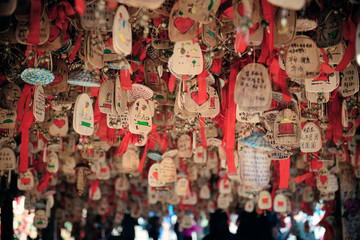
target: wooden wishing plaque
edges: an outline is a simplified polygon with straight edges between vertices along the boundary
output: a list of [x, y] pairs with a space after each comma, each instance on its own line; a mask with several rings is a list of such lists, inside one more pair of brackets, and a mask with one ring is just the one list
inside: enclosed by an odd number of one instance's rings
[[130, 112], [126, 111], [120, 114], [110, 114], [112, 113], [107, 114], [107, 126], [110, 128], [118, 129], [122, 129], [129, 125], [129, 113]]
[[83, 28], [87, 30], [98, 31], [103, 31], [107, 32], [111, 31], [113, 24], [113, 13], [110, 11], [104, 6], [105, 8], [105, 17], [104, 19], [100, 19], [96, 17], [95, 13], [97, 12], [97, 7], [99, 3], [98, 1], [88, 1], [85, 5], [85, 12], [81, 17], [81, 24]]
[[16, 122], [17, 114], [16, 110], [14, 110], [0, 109], [0, 128], [5, 129], [14, 129], [15, 127]]
[[21, 90], [19, 86], [14, 83], [9, 82], [9, 83], [2, 85], [1, 89], [0, 90], [0, 95], [3, 96], [7, 96], [5, 97], [0, 99], [0, 107], [8, 109], [13, 110], [17, 109], [17, 105], [18, 101], [20, 98], [21, 94]]
[[[28, 43], [27, 43], [29, 31], [30, 31], [30, 20], [26, 19], [28, 20], [22, 20], [17, 23], [15, 35], [16, 35], [16, 39], [19, 43], [24, 44], [30, 44]], [[40, 19], [39, 32], [40, 30], [39, 41], [39, 45], [46, 43], [49, 38], [50, 30], [50, 23], [47, 16], [46, 11], [43, 11], [43, 13]]]
[[321, 12], [321, 13], [318, 19], [318, 26], [316, 29], [316, 43], [319, 48], [325, 48], [334, 46], [338, 44], [342, 41], [343, 36], [343, 32], [342, 15], [337, 11], [334, 9], [328, 8]]
[[5, 171], [14, 170], [16, 167], [16, 159], [14, 151], [10, 148], [8, 147], [4, 147], [0, 149], [0, 171]]
[[317, 189], [322, 192], [328, 192], [329, 184], [329, 176], [330, 174], [328, 169], [323, 167], [324, 168], [319, 169], [318, 174], [316, 178], [316, 181]]
[[259, 209], [267, 209], [272, 207], [272, 199], [270, 193], [268, 191], [264, 190], [259, 193], [258, 206]]
[[240, 153], [239, 157], [240, 161], [240, 178], [242, 183], [249, 186], [260, 187], [264, 187], [269, 183], [270, 177], [270, 165], [271, 161], [269, 160], [267, 152], [257, 149], [249, 147], [245, 147]]
[[210, 23], [202, 25], [202, 39], [206, 45], [212, 48], [216, 47], [219, 43], [218, 35], [220, 34], [219, 29], [219, 27], [216, 21], [211, 21]]
[[73, 127], [75, 131], [79, 134], [83, 135], [88, 136], [92, 135], [94, 130], [94, 113], [92, 103], [90, 97], [85, 93], [78, 95], [77, 99], [75, 103], [73, 118]]
[[33, 189], [34, 185], [34, 177], [31, 171], [29, 170], [28, 169], [26, 173], [20, 173], [18, 178], [17, 185], [18, 189], [24, 191], [28, 191], [32, 189]]
[[209, 117], [213, 118], [217, 116], [219, 114], [220, 110], [220, 101], [219, 96], [215, 88], [208, 86], [207, 90], [207, 94], [209, 94], [209, 107], [207, 111], [203, 112], [201, 112], [201, 116], [204, 117]]
[[45, 99], [43, 87], [41, 85], [37, 85], [35, 88], [34, 99], [33, 113], [36, 120], [36, 121], [41, 122], [43, 122], [45, 118]]
[[265, 66], [261, 64], [255, 63], [248, 64], [238, 73], [236, 81], [235, 89], [234, 100], [239, 110], [244, 111], [263, 111], [267, 110], [270, 106], [271, 102], [271, 86], [268, 71]]
[[307, 100], [312, 103], [319, 103], [319, 99], [321, 100], [322, 104], [323, 103], [329, 102], [330, 98], [330, 93], [328, 92], [322, 92], [321, 97], [321, 98], [318, 98], [321, 96], [317, 93], [319, 92], [307, 92], [306, 90], [305, 95]]
[[311, 122], [307, 123], [306, 123], [301, 132], [300, 147], [301, 152], [315, 152], [319, 151], [322, 147], [322, 143], [321, 134], [320, 130], [318, 126]]
[[174, 160], [170, 158], [166, 158], [161, 161], [160, 166], [159, 175], [158, 173], [159, 181], [162, 182], [167, 183], [171, 183], [176, 181], [176, 166]]
[[129, 14], [124, 5], [120, 5], [117, 10], [114, 16], [113, 30], [113, 46], [115, 51], [123, 56], [126, 56], [130, 54], [132, 49], [132, 36], [130, 19]]
[[181, 136], [180, 136], [177, 141], [178, 155], [178, 157], [183, 158], [189, 158], [192, 156], [191, 139], [189, 135], [185, 134]]
[[[296, 20], [297, 16], [296, 11], [287, 10], [285, 9], [277, 8], [275, 13], [274, 34], [274, 46], [276, 47], [280, 47], [283, 45], [288, 45], [293, 40], [296, 33]], [[282, 25], [284, 13], [287, 20], [287, 22], [286, 27]]]
[[101, 68], [104, 67], [104, 52], [105, 46], [103, 40], [103, 38], [100, 32], [90, 31], [87, 38], [87, 43], [86, 48], [87, 52], [86, 53], [86, 57], [90, 64], [97, 68]]
[[113, 112], [114, 112], [114, 95], [115, 89], [114, 91], [115, 83], [113, 79], [106, 79], [102, 84], [99, 89], [98, 99], [98, 103], [100, 111], [101, 112], [105, 114], [109, 114]]
[[68, 120], [66, 113], [63, 115], [61, 111], [55, 111], [52, 118], [51, 117], [51, 122], [49, 128], [49, 134], [52, 136], [67, 136], [68, 128], [69, 127]]
[[320, 62], [318, 49], [314, 41], [310, 38], [306, 36], [302, 35], [303, 36], [297, 36], [289, 45], [286, 51], [285, 65], [285, 69], [286, 73], [290, 78], [299, 79], [314, 79], [319, 77], [320, 71]]
[[49, 84], [44, 86], [44, 90], [45, 94], [50, 95], [55, 95], [59, 93], [60, 92], [64, 92], [68, 89], [68, 85], [67, 80], [69, 76], [68, 72], [68, 68], [66, 63], [63, 59], [55, 57], [52, 58], [53, 63], [53, 67], [52, 71], [56, 79]]
[[277, 144], [286, 145], [293, 145], [299, 143], [300, 139], [301, 130], [299, 121], [298, 116], [296, 113], [289, 109], [285, 109], [281, 111], [280, 111], [278, 115], [276, 117], [274, 125], [274, 137]]
[[304, 80], [305, 84], [305, 88], [306, 92], [331, 92], [338, 87], [339, 83], [339, 72], [336, 72], [328, 74], [321, 72], [318, 78], [312, 79], [306, 79]]
[[133, 103], [133, 104], [130, 110], [129, 127], [130, 132], [136, 134], [146, 133], [146, 134], [150, 132], [152, 128], [152, 120], [151, 113], [149, 105], [144, 99], [140, 98]]
[[121, 171], [124, 172], [130, 172], [137, 171], [139, 168], [140, 161], [139, 156], [136, 150], [132, 149], [133, 148], [128, 148], [125, 153], [121, 156]]
[[179, 11], [181, 11], [182, 12], [184, 17], [188, 17], [192, 19], [201, 23], [207, 23], [211, 22], [211, 18], [210, 20], [208, 16], [215, 15], [219, 7], [221, 1], [219, 0], [180, 0], [179, 3]]
[[154, 163], [150, 168], [148, 174], [148, 182], [149, 186], [154, 187], [159, 187], [164, 186], [164, 183], [160, 182], [159, 180], [159, 176], [160, 164], [158, 163]]
[[303, 191], [302, 198], [304, 202], [312, 202], [314, 199], [314, 192], [312, 186], [306, 186]]
[[359, 91], [359, 75], [357, 67], [354, 63], [351, 63], [351, 64], [339, 73], [341, 85], [340, 84], [339, 90], [340, 94], [344, 97], [348, 97], [353, 95]]
[[179, 196], [183, 196], [184, 198], [187, 194], [189, 185], [189, 180], [188, 182], [187, 178], [183, 177], [181, 178], [176, 181], [175, 188], [175, 193]]
[[276, 6], [287, 9], [294, 10], [301, 10], [305, 5], [306, 0], [300, 0], [296, 1], [290, 0], [269, 0], [267, 1], [275, 6]]
[[208, 110], [210, 107], [210, 96], [208, 92], [206, 92], [206, 96], [204, 100], [200, 100], [199, 95], [198, 86], [197, 82], [190, 87], [190, 88], [188, 93], [186, 94], [185, 99], [185, 103], [184, 105], [187, 111], [188, 110], [190, 112], [196, 112], [194, 113], [200, 112], [200, 113], [208, 111]]
[[282, 213], [286, 212], [286, 207], [287, 197], [283, 194], [280, 193], [275, 196], [274, 203], [274, 211], [277, 212]]
[[[324, 48], [324, 50], [328, 59], [328, 64], [332, 65], [335, 64], [339, 64], [343, 57], [345, 52], [345, 44], [344, 42], [340, 42], [340, 43], [334, 46], [326, 48]], [[320, 52], [320, 59], [324, 59], [322, 58], [324, 57], [322, 52]]]
[[127, 90], [123, 90], [122, 87], [119, 76], [117, 76], [115, 82], [115, 96], [114, 101], [115, 109], [118, 114], [124, 113], [128, 109], [127, 106]]
[[195, 75], [200, 74], [203, 70], [203, 57], [201, 49], [199, 44], [195, 42], [189, 41], [184, 41], [180, 42], [176, 42], [174, 48], [174, 54], [172, 55], [171, 68], [175, 73], [185, 75]]
[[253, 212], [254, 210], [255, 205], [253, 200], [249, 199], [251, 200], [246, 201], [244, 208], [244, 212], [245, 211], [249, 213]]
[[183, 12], [179, 10], [179, 2], [178, 2], [176, 3], [175, 3], [171, 11], [169, 19], [169, 37], [172, 42], [185, 41], [190, 41], [196, 37], [197, 36], [198, 26], [198, 22], [196, 22], [192, 19], [188, 17], [185, 17]]

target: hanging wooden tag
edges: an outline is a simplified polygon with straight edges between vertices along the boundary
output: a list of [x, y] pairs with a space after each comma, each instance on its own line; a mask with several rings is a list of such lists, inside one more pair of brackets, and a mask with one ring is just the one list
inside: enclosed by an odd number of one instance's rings
[[272, 200], [271, 196], [269, 192], [264, 190], [259, 193], [258, 208], [261, 209], [268, 209], [272, 207]]
[[29, 170], [25, 173], [20, 173], [17, 182], [17, 186], [19, 190], [24, 191], [28, 191], [32, 189], [33, 189], [34, 185], [34, 177], [31, 171]]
[[172, 55], [171, 68], [175, 73], [185, 75], [195, 75], [200, 74], [203, 70], [203, 57], [201, 49], [199, 44], [195, 42], [189, 41], [179, 41], [175, 43], [174, 50], [174, 54]]
[[68, 122], [68, 118], [66, 114], [66, 112], [62, 114], [63, 113], [59, 111], [55, 111], [53, 114], [53, 118], [52, 116], [51, 121], [49, 128], [49, 134], [53, 136], [67, 136], [68, 129], [69, 125]]
[[0, 128], [5, 129], [14, 129], [15, 127], [17, 115], [17, 112], [14, 110], [0, 109]]
[[[207, 94], [209, 94], [209, 99], [208, 101], [210, 102], [208, 110], [204, 112], [201, 112], [201, 116], [204, 117], [209, 117], [213, 118], [215, 117], [219, 114], [220, 110], [220, 101], [219, 96], [214, 87], [208, 86], [207, 89]], [[210, 135], [206, 135], [207, 137], [211, 137]], [[215, 135], [214, 137], [216, 137]]]
[[339, 83], [339, 72], [332, 73], [328, 74], [321, 72], [318, 78], [314, 79], [306, 79], [304, 80], [305, 84], [305, 88], [306, 92], [331, 92], [338, 87]]
[[189, 182], [186, 178], [182, 177], [183, 178], [178, 179], [176, 183], [175, 184], [175, 193], [179, 196], [183, 196], [184, 198], [187, 194], [189, 186]]
[[127, 111], [127, 90], [123, 90], [121, 84], [119, 76], [117, 76], [115, 82], [115, 96], [114, 101], [115, 109], [118, 114], [121, 114]]
[[43, 87], [40, 85], [39, 85], [35, 87], [34, 100], [33, 113], [36, 120], [36, 121], [41, 122], [43, 122], [45, 118], [45, 99]]
[[184, 17], [188, 17], [198, 22], [203, 23], [208, 23], [212, 21], [211, 17], [209, 16], [215, 15], [219, 7], [221, 1], [219, 0], [204, 0], [206, 1], [198, 0], [180, 0], [179, 3], [179, 11], [182, 12]]
[[99, 165], [99, 171], [97, 175], [97, 178], [100, 180], [106, 180], [110, 179], [110, 170], [109, 166], [106, 162], [105, 160], [100, 160]]
[[314, 79], [319, 77], [320, 71], [320, 65], [319, 52], [317, 47], [314, 41], [310, 38], [306, 36], [302, 35], [296, 37], [289, 45], [286, 51], [285, 64], [285, 69], [286, 73], [290, 78], [301, 79]]
[[91, 100], [89, 96], [85, 93], [78, 95], [77, 99], [75, 103], [73, 118], [73, 127], [75, 131], [79, 134], [83, 135], [88, 136], [92, 135], [94, 130], [94, 113]]
[[110, 128], [118, 129], [122, 129], [129, 125], [129, 113], [130, 112], [126, 111], [119, 115], [117, 114], [107, 114], [107, 126]]
[[237, 76], [235, 90], [234, 99], [237, 106], [241, 111], [263, 111], [267, 110], [270, 106], [271, 102], [271, 86], [268, 71], [262, 64], [254, 63], [250, 63], [245, 66], [239, 73]]
[[63, 59], [55, 57], [54, 56], [52, 60], [53, 62], [53, 67], [52, 71], [54, 75], [56, 80], [49, 84], [44, 86], [44, 90], [45, 94], [50, 95], [56, 95], [60, 92], [64, 92], [68, 89], [68, 85], [67, 80], [69, 75], [68, 72], [68, 68], [66, 63]]
[[200, 113], [208, 111], [210, 107], [210, 96], [208, 92], [206, 92], [206, 96], [205, 99], [201, 100], [199, 96], [200, 95], [198, 87], [198, 84], [195, 84], [191, 86], [188, 93], [186, 94], [185, 99], [185, 103], [184, 105], [186, 109], [190, 112], [200, 112]]
[[114, 106], [114, 90], [115, 84], [113, 79], [108, 79], [104, 81], [100, 87], [98, 97], [98, 103], [100, 111], [101, 112], [105, 114], [110, 114], [115, 111]]
[[159, 176], [160, 164], [158, 163], [154, 163], [150, 168], [148, 174], [148, 182], [149, 186], [154, 187], [159, 187], [164, 186], [164, 183], [160, 182], [159, 180]]
[[[277, 8], [275, 12], [274, 27], [274, 46], [276, 47], [280, 47], [283, 45], [287, 45], [292, 42], [295, 36], [296, 32], [296, 20], [297, 16], [296, 11], [288, 10], [280, 8]], [[287, 23], [284, 27], [283, 23], [283, 19], [286, 19]]]
[[350, 137], [355, 135], [356, 131], [356, 123], [355, 119], [352, 118], [348, 120], [348, 127], [344, 127], [343, 129], [343, 133], [342, 136], [346, 137]]
[[268, 2], [276, 6], [287, 9], [294, 10], [301, 10], [305, 5], [306, 1], [304, 0], [297, 1], [281, 0], [269, 0]]
[[[29, 31], [30, 31], [30, 21], [31, 20], [27, 19], [26, 20], [22, 20], [17, 22], [15, 34], [16, 38], [17, 41], [22, 44], [28, 45], [30, 43], [27, 43]], [[40, 30], [39, 37], [39, 45], [41, 45], [47, 42], [49, 38], [50, 30], [50, 23], [48, 19], [48, 15], [47, 15], [46, 11], [42, 11], [42, 15], [40, 19], [39, 32]]]
[[342, 15], [336, 10], [329, 8], [328, 8], [321, 12], [321, 13], [318, 19], [318, 26], [316, 30], [316, 43], [319, 48], [325, 48], [334, 46], [338, 44], [342, 41], [343, 36], [343, 32]]
[[329, 186], [329, 173], [328, 169], [324, 168], [321, 168], [318, 172], [318, 176], [316, 177], [316, 181], [317, 189], [322, 192], [328, 192]]
[[[339, 64], [343, 57], [345, 52], [345, 46], [344, 42], [340, 42], [340, 43], [334, 46], [326, 48], [324, 48], [325, 53], [326, 53], [328, 60], [328, 64], [332, 65], [337, 64], [335, 65]], [[323, 54], [324, 53], [320, 52], [320, 59], [323, 59]]]
[[203, 148], [205, 147], [199, 146], [195, 148], [195, 152], [193, 156], [193, 159], [194, 163], [204, 164], [206, 162], [207, 158], [207, 153], [206, 149]]
[[57, 172], [59, 168], [59, 160], [58, 156], [55, 152], [51, 152], [47, 157], [47, 171], [51, 173], [57, 173]]
[[275, 120], [274, 127], [274, 137], [277, 144], [286, 145], [293, 145], [299, 143], [300, 139], [301, 130], [299, 121], [298, 117], [296, 113], [289, 109], [285, 109], [281, 111], [280, 111]]
[[249, 147], [245, 147], [240, 153], [239, 160], [240, 158], [240, 170], [241, 168], [240, 176], [242, 183], [249, 186], [262, 187], [267, 185], [269, 181], [270, 177], [270, 161], [266, 152], [253, 148]]
[[351, 64], [339, 73], [341, 85], [340, 84], [339, 90], [340, 94], [344, 97], [348, 97], [353, 95], [359, 91], [359, 75], [357, 67], [354, 63], [349, 63]]
[[262, 115], [261, 112], [252, 112], [240, 111], [238, 107], [236, 107], [236, 120], [240, 122], [243, 122], [256, 123], [260, 122], [260, 116]]
[[320, 103], [325, 103], [329, 102], [330, 98], [330, 92], [323, 92], [320, 94], [317, 92], [305, 92], [306, 99], [310, 102], [313, 103], [319, 103], [320, 100], [322, 102]]
[[191, 139], [189, 135], [185, 134], [181, 136], [180, 136], [177, 141], [178, 157], [183, 158], [190, 158], [192, 155], [191, 143]]
[[227, 209], [229, 207], [230, 203], [229, 198], [228, 200], [228, 195], [226, 194], [219, 194], [217, 200], [217, 208], [222, 209]]
[[265, 128], [268, 130], [274, 131], [273, 130], [274, 124], [277, 114], [278, 116], [279, 111], [277, 110], [273, 110], [263, 113], [264, 123]]
[[249, 213], [253, 212], [255, 207], [254, 201], [252, 200], [247, 200], [244, 206], [244, 210]]
[[131, 25], [130, 21], [129, 14], [124, 5], [120, 5], [117, 10], [114, 16], [113, 30], [113, 46], [115, 51], [121, 55], [124, 56], [131, 54], [132, 46], [132, 38]]
[[251, 34], [249, 38], [249, 44], [247, 45], [252, 46], [260, 46], [263, 40], [264, 36], [264, 28], [259, 24], [254, 33], [255, 34]]
[[174, 160], [170, 158], [166, 158], [162, 160], [160, 164], [160, 168], [158, 176], [159, 176], [159, 181], [162, 182], [167, 183], [171, 183], [176, 181], [176, 168]]
[[320, 130], [318, 126], [311, 122], [307, 123], [306, 123], [301, 132], [300, 147], [301, 152], [315, 152], [319, 151], [322, 147], [322, 143], [321, 134]]
[[220, 33], [219, 28], [219, 24], [218, 26], [217, 21], [211, 21], [210, 23], [202, 25], [202, 38], [205, 44], [211, 48], [215, 48], [219, 43], [218, 37]]
[[105, 47], [103, 38], [100, 32], [90, 31], [87, 38], [87, 43], [86, 47], [87, 51], [86, 54], [86, 58], [89, 62], [92, 65], [97, 68], [103, 68], [104, 66], [104, 49]]
[[285, 198], [288, 198], [284, 195], [280, 193], [275, 196], [274, 203], [274, 211], [279, 213], [283, 213], [286, 212], [286, 205], [287, 199]]
[[[97, 1], [93, 2], [94, 1], [88, 1], [85, 5], [85, 11], [83, 15], [81, 17], [81, 24], [84, 29], [93, 31], [97, 31], [110, 32], [112, 28], [113, 24], [113, 13], [105, 6], [98, 6], [98, 4], [102, 4]], [[100, 7], [104, 7], [105, 12], [103, 13], [105, 14], [104, 18], [99, 18], [96, 16], [97, 8]]]
[[230, 194], [231, 192], [232, 187], [231, 182], [229, 179], [224, 178], [220, 180], [219, 185], [219, 193], [222, 194]]
[[210, 189], [208, 185], [204, 185], [202, 186], [201, 187], [199, 193], [199, 198], [202, 199], [210, 199], [211, 195]]
[[0, 149], [0, 171], [9, 171], [13, 170], [17, 167], [16, 163], [16, 159], [14, 151], [10, 148], [8, 147], [4, 147]]
[[15, 11], [17, 7], [17, 1], [15, 0], [9, 0], [11, 1], [1, 2], [0, 5], [0, 16], [3, 17], [7, 17], [12, 15]]
[[140, 161], [138, 153], [133, 149], [129, 148], [128, 148], [125, 153], [121, 156], [121, 166], [122, 172], [133, 172], [138, 170], [139, 168]]
[[14, 83], [8, 83], [1, 87], [0, 91], [0, 95], [3, 96], [7, 96], [0, 99], [0, 106], [3, 108], [11, 110], [16, 110], [18, 101], [20, 98], [21, 94], [21, 90], [19, 86]]
[[150, 109], [148, 104], [144, 99], [140, 98], [134, 102], [134, 103], [131, 108], [130, 112], [129, 127], [130, 132], [135, 134], [139, 134], [144, 133], [146, 134], [150, 132], [152, 128], [152, 121]]
[[188, 180], [194, 182], [192, 181], [196, 181], [198, 178], [198, 166], [196, 164], [192, 163], [191, 162], [188, 166], [188, 173], [189, 175]]
[[44, 209], [37, 209], [35, 213], [34, 219], [33, 222], [34, 227], [38, 229], [43, 229], [47, 227], [48, 225], [48, 218]]
[[198, 27], [198, 22], [196, 22], [192, 19], [188, 17], [183, 16], [183, 12], [179, 10], [179, 6], [180, 4], [181, 3], [177, 2], [173, 5], [170, 15], [169, 20], [169, 37], [172, 42], [185, 41], [190, 41], [194, 39], [197, 35]]
[[343, 100], [342, 103], [342, 110], [341, 114], [342, 122], [343, 127], [348, 127], [349, 125], [349, 119], [347, 107], [346, 100]]
[[130, 186], [130, 184], [126, 176], [122, 175], [124, 176], [120, 176], [116, 179], [115, 184], [115, 189], [118, 193], [120, 191], [125, 191], [129, 190]]

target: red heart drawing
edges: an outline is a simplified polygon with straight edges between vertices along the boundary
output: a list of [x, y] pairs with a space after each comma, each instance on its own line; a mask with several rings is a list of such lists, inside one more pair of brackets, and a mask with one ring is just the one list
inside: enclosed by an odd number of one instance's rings
[[183, 34], [184, 34], [191, 28], [195, 21], [189, 18], [185, 18], [179, 17], [175, 19], [174, 22], [175, 27]]
[[153, 172], [153, 174], [152, 174], [154, 178], [158, 181], [158, 172]]
[[24, 185], [28, 185], [30, 183], [31, 179], [29, 178], [20, 178], [20, 180]]
[[326, 175], [321, 175], [320, 178], [321, 183], [324, 185], [326, 183], [327, 179], [328, 179]]
[[203, 101], [200, 101], [199, 96], [199, 92], [192, 92], [191, 95], [191, 97], [196, 104], [200, 106], [204, 104], [209, 98], [209, 94], [207, 92], [206, 96], [206, 100], [205, 98]]
[[54, 119], [53, 121], [55, 125], [59, 128], [62, 128], [65, 124], [65, 120], [63, 119], [59, 120], [61, 119]]

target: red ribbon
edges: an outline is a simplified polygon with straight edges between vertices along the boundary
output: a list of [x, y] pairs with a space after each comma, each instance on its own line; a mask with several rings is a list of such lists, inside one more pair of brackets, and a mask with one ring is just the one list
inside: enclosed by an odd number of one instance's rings
[[41, 0], [31, 0], [31, 4], [30, 21], [30, 26], [28, 36], [27, 43], [37, 46], [39, 44], [40, 38], [40, 23], [42, 8]]
[[96, 181], [91, 181], [90, 193], [89, 204], [90, 205], [91, 205], [93, 198], [94, 195], [99, 186], [99, 179], [94, 180]]
[[21, 96], [18, 102], [17, 114], [17, 118], [16, 122], [21, 121], [18, 131], [22, 133], [21, 138], [20, 160], [19, 163], [19, 173], [26, 173], [28, 169], [28, 165], [29, 143], [29, 130], [31, 126], [34, 119], [33, 110], [33, 103], [30, 107], [30, 103], [32, 98], [32, 91], [35, 86], [30, 85], [26, 84], [23, 89]]
[[84, 0], [75, 0], [75, 8], [77, 12], [78, 12], [80, 16], [84, 14], [85, 12], [85, 5]]
[[343, 128], [341, 118], [341, 114], [339, 114], [341, 111], [341, 104], [338, 96], [337, 96], [333, 98], [333, 101], [330, 101], [329, 106], [329, 112], [328, 117], [329, 121], [329, 125], [326, 131], [326, 136], [325, 134], [326, 139], [331, 140], [335, 143], [342, 139], [342, 132]]
[[286, 158], [288, 159], [281, 160], [279, 161], [280, 167], [280, 181], [279, 188], [282, 189], [287, 189], [288, 187], [289, 180], [290, 176], [290, 158]]
[[123, 156], [122, 155], [126, 150], [128, 146], [129, 141], [131, 136], [131, 132], [128, 130], [122, 140], [120, 146], [118, 150], [119, 157]]
[[45, 174], [43, 175], [37, 188], [38, 193], [39, 192], [43, 192], [44, 190], [49, 184], [51, 178], [51, 174], [46, 170]]
[[130, 73], [128, 69], [121, 69], [120, 72], [120, 79], [123, 91], [124, 90], [132, 90], [131, 80], [130, 77]]
[[71, 54], [69, 58], [69, 61], [72, 63], [75, 58], [78, 51], [80, 47], [82, 39], [83, 33], [81, 33], [79, 34], [73, 49]]
[[169, 92], [174, 92], [175, 88], [176, 77], [175, 79], [175, 77], [172, 73], [169, 79], [168, 88], [169, 88]]
[[146, 158], [148, 145], [149, 140], [148, 140], [145, 145], [142, 157], [140, 161], [139, 168], [139, 173], [142, 173], [143, 171], [144, 163]]
[[70, 37], [68, 31], [67, 31], [69, 23], [69, 17], [75, 14], [76, 13], [70, 3], [66, 1], [63, 1], [57, 4], [54, 4], [50, 11], [48, 15], [49, 21], [55, 21], [55, 25], [59, 28], [63, 30], [64, 38], [64, 42], [65, 42], [69, 41]]

